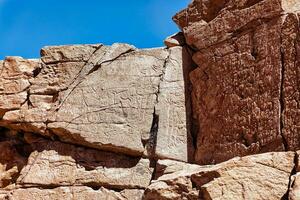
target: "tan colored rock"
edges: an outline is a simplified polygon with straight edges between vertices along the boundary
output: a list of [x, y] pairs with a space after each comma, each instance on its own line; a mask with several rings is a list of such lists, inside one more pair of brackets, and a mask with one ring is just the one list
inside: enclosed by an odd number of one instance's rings
[[160, 86], [158, 97], [158, 103], [156, 107], [156, 114], [158, 115], [159, 119], [157, 135], [156, 152], [156, 156], [160, 158], [165, 158], [186, 161], [193, 160], [193, 155], [194, 151], [191, 130], [191, 102], [190, 102], [188, 73], [192, 70], [193, 63], [186, 47], [173, 47], [169, 49], [170, 53], [165, 66], [166, 66], [165, 70]]
[[8, 57], [2, 62], [0, 62], [0, 67], [1, 71], [0, 76], [0, 117], [2, 117], [7, 111], [19, 109], [22, 105], [26, 103], [27, 97], [27, 90], [30, 86], [30, 80], [35, 76], [35, 72], [40, 66], [38, 60], [26, 60], [20, 57]]
[[[80, 45], [45, 47], [41, 51], [42, 59], [38, 69], [30, 67], [30, 71], [35, 70], [34, 76], [30, 76], [23, 88], [24, 92], [11, 96], [3, 94], [3, 98], [7, 98], [16, 104], [6, 102], [3, 106], [10, 106], [9, 109], [3, 110], [3, 117], [0, 121], [1, 126], [20, 131], [37, 133], [49, 137], [59, 137], [62, 141], [129, 155], [138, 156], [146, 155], [150, 156], [161, 156], [167, 158], [188, 161], [188, 156], [193, 157], [190, 128], [190, 113], [188, 93], [188, 86], [183, 83], [187, 80], [187, 75], [193, 64], [189, 54], [187, 48], [178, 47], [167, 50], [162, 48], [139, 50], [130, 45], [116, 43], [111, 46], [97, 45]], [[156, 122], [154, 118], [155, 110], [160, 110], [161, 122]], [[157, 137], [160, 137], [156, 155], [155, 150]], [[165, 148], [164, 139], [170, 140], [169, 146]], [[162, 126], [158, 134], [155, 126]], [[10, 90], [15, 89], [9, 85]], [[20, 102], [15, 102], [20, 97]], [[166, 70], [166, 78], [163, 78]], [[174, 127], [172, 122], [177, 123]]]
[[210, 166], [201, 166], [181, 163], [174, 161], [158, 161], [158, 172], [163, 174], [159, 176], [157, 180], [152, 181], [151, 185], [145, 190], [145, 199], [202, 199], [206, 200], [219, 199], [275, 199], [280, 199], [286, 195], [289, 182], [290, 175], [294, 167], [294, 159], [295, 153], [291, 152], [268, 153], [232, 159], [226, 162]]
[[[141, 139], [141, 135], [149, 133], [151, 127], [154, 107], [156, 100], [156, 95], [166, 56], [168, 55], [166, 51], [158, 49], [156, 50], [136, 51], [123, 56], [118, 59], [103, 63], [100, 68], [87, 76], [82, 82], [78, 84], [61, 104], [59, 109], [55, 114], [56, 117], [54, 121], [48, 124], [48, 128], [65, 141], [73, 142], [88, 145], [106, 150], [111, 150], [121, 152], [125, 152], [132, 155], [141, 155], [144, 149]], [[74, 137], [71, 135], [77, 135], [81, 137]], [[68, 112], [72, 109], [72, 113]], [[123, 141], [126, 137], [126, 142]]]
[[297, 59], [297, 48], [299, 33], [299, 23], [297, 15], [300, 10], [298, 1], [284, 0], [233, 1], [215, 0], [208, 1], [194, 0], [187, 9], [177, 14], [174, 18], [175, 22], [182, 28], [188, 45], [197, 51], [192, 58], [198, 66], [190, 75], [192, 86], [193, 113], [198, 125], [197, 148], [195, 155], [196, 162], [202, 164], [218, 163], [229, 159], [235, 156], [241, 156], [271, 151], [294, 150], [299, 148], [299, 119], [299, 107], [296, 102], [299, 101], [299, 91], [296, 85], [298, 64]]
[[183, 33], [181, 32], [177, 32], [179, 33], [176, 33], [168, 37], [164, 40], [164, 44], [169, 48], [177, 46], [183, 46], [187, 43], [185, 43], [185, 39]]
[[28, 163], [22, 170], [17, 180], [16, 184], [26, 187], [39, 187], [58, 186], [81, 185], [86, 185], [98, 187], [101, 186], [109, 186], [110, 188], [125, 189], [146, 188], [149, 184], [152, 176], [153, 168], [150, 167], [150, 161], [146, 159], [132, 158], [122, 155], [90, 149], [88, 149], [58, 142], [52, 142], [30, 135], [26, 135], [25, 140], [30, 143], [34, 151], [28, 159]]
[[98, 44], [94, 45], [79, 45], [59, 46], [47, 46], [42, 49], [41, 50], [42, 61], [46, 64], [64, 62], [87, 62], [95, 51], [102, 47], [102, 45], [101, 44]]
[[300, 173], [297, 173], [291, 177], [291, 181], [289, 191], [289, 200], [295, 200], [300, 199]]
[[289, 200], [296, 200], [300, 198], [300, 164], [299, 159], [300, 155], [300, 151], [298, 151], [296, 152], [295, 163], [296, 161], [295, 166], [293, 173], [290, 178], [289, 192], [288, 195]]
[[94, 190], [88, 187], [78, 186], [76, 187], [60, 187], [52, 189], [40, 189], [36, 188], [18, 189], [10, 191], [0, 191], [0, 196], [1, 200], [26, 200], [30, 199], [41, 200], [59, 200], [63, 199], [68, 200], [75, 200], [73, 199], [80, 200], [141, 200], [140, 196], [141, 190], [124, 190], [121, 192], [116, 192], [102, 188], [98, 190]]

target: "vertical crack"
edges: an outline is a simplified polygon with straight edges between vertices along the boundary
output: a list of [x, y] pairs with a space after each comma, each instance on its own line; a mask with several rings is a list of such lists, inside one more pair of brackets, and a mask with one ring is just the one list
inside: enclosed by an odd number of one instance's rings
[[155, 179], [156, 172], [156, 168], [158, 157], [157, 159], [156, 153], [157, 137], [159, 126], [159, 115], [157, 112], [157, 111], [156, 107], [159, 102], [159, 95], [161, 91], [161, 84], [164, 80], [164, 79], [166, 68], [170, 58], [170, 52], [167, 48], [168, 54], [168, 55], [164, 60], [162, 72], [160, 76], [160, 82], [159, 82], [157, 91], [155, 95], [156, 95], [156, 101], [154, 107], [152, 124], [150, 130], [150, 135], [146, 145], [146, 149], [148, 157], [150, 161], [150, 166], [154, 168], [154, 170], [152, 174], [151, 181]]
[[[285, 151], [289, 150], [288, 149], [288, 143], [285, 136], [284, 135], [284, 112], [285, 108], [284, 99], [284, 90], [285, 72], [285, 58], [284, 49], [282, 46], [280, 50], [281, 61], [280, 78], [280, 96], [279, 100], [280, 114], [279, 118], [280, 120], [279, 128], [280, 134], [282, 138], [282, 140], [284, 147]], [[281, 39], [281, 45], [282, 43], [282, 37]]]
[[146, 148], [148, 155], [151, 160], [156, 160], [156, 156], [155, 154], [156, 150], [157, 136], [159, 124], [159, 117], [156, 113], [155, 107], [154, 109], [152, 125], [150, 130], [150, 134]]
[[287, 200], [289, 199], [289, 195], [290, 189], [292, 189], [294, 185], [293, 178], [293, 176], [297, 173], [297, 169], [299, 160], [297, 152], [295, 152], [294, 161], [294, 167], [291, 172], [289, 177], [289, 181], [287, 191], [281, 199], [282, 200]]

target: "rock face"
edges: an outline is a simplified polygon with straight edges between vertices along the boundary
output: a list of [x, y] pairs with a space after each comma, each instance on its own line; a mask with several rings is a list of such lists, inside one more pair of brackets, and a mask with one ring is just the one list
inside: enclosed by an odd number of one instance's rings
[[202, 164], [218, 163], [229, 159], [235, 156], [240, 156], [271, 151], [296, 150], [299, 146], [299, 104], [299, 93], [297, 71], [299, 71], [298, 55], [299, 47], [299, 20], [300, 6], [299, 1], [293, 0], [224, 1], [220, 0], [212, 0], [208, 1], [194, 0], [187, 9], [183, 10], [174, 17], [175, 22], [182, 28], [187, 42], [195, 51], [193, 59], [199, 67], [189, 74], [192, 85], [193, 114], [198, 124], [197, 147], [195, 158], [196, 162]]
[[144, 198], [149, 200], [160, 199], [166, 200], [171, 199], [208, 199], [212, 200], [217, 199], [275, 199], [280, 199], [285, 196], [289, 183], [289, 178], [294, 166], [294, 152], [284, 152], [280, 153], [269, 153], [233, 159], [223, 163], [211, 166], [201, 166], [188, 164], [184, 164], [179, 162], [167, 160], [158, 161], [158, 166], [159, 178], [153, 182], [146, 190]]
[[7, 57], [0, 65], [0, 200], [26, 200], [30, 199], [45, 200], [73, 199], [84, 200], [220, 200], [244, 199], [259, 200], [300, 199], [300, 166], [299, 162], [300, 134], [300, 90], [298, 81], [300, 72], [299, 55], [300, 48], [299, 31], [300, 2], [296, 0], [196, 0], [173, 18], [182, 31], [167, 38], [164, 42], [167, 47], [148, 49], [138, 49], [131, 45], [117, 43], [110, 46], [99, 44], [43, 47], [40, 59], [24, 59], [20, 57]]
[[[19, 58], [9, 57], [2, 64], [3, 71], [2, 76], [5, 93], [1, 95], [4, 105], [0, 108], [3, 118], [0, 123], [2, 126], [13, 130], [37, 133], [47, 137], [57, 137], [62, 141], [134, 156], [162, 156], [166, 158], [188, 161], [188, 155], [192, 158], [193, 148], [190, 130], [190, 117], [189, 98], [186, 98], [187, 90], [184, 79], [192, 66], [192, 61], [186, 47], [176, 47], [168, 49], [160, 49], [138, 50], [134, 47], [126, 44], [115, 44], [110, 47], [101, 45], [90, 45], [47, 47], [41, 50], [41, 60], [30, 61]], [[164, 148], [162, 144], [165, 140], [169, 141], [168, 149]], [[156, 150], [156, 141], [159, 141]], [[158, 127], [162, 127], [158, 132]]]
[[163, 158], [187, 162], [192, 160], [194, 150], [191, 129], [191, 114], [188, 73], [194, 67], [188, 47], [176, 45], [171, 48], [163, 48], [139, 50], [128, 44], [117, 44], [106, 46], [100, 45], [79, 45], [46, 47], [41, 50], [42, 59], [28, 60], [18, 57], [8, 57], [0, 63], [1, 72], [0, 77], [1, 86], [0, 123], [1, 131], [0, 144], [0, 177], [1, 199], [121, 199], [141, 199], [145, 190], [152, 180], [156, 159]]
[[81, 187], [61, 187], [53, 189], [41, 189], [35, 188], [23, 189], [19, 189], [9, 192], [0, 192], [0, 199], [19, 200], [26, 200], [30, 199], [45, 200], [45, 199], [58, 200], [62, 199], [71, 200], [77, 199], [79, 200], [83, 199], [96, 200], [102, 199], [111, 200], [140, 200], [142, 196], [142, 191], [138, 190], [124, 190], [120, 192], [116, 192], [112, 191], [102, 188], [96, 191], [88, 187]]

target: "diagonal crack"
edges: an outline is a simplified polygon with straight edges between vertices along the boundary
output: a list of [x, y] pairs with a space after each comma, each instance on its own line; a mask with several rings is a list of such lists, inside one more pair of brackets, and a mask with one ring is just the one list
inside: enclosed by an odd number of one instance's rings
[[133, 49], [128, 49], [128, 50], [111, 59], [110, 60], [106, 60], [100, 63], [98, 63], [86, 74], [89, 75], [96, 71], [100, 68], [101, 68], [101, 67], [104, 63], [108, 63], [112, 62], [125, 55], [136, 50]]
[[[66, 92], [66, 94], [62, 101], [60, 103], [56, 108], [55, 111], [58, 111], [74, 90], [85, 78], [85, 76], [87, 76], [99, 69], [103, 63], [110, 62], [111, 62], [126, 54], [136, 50], [134, 48], [130, 48], [114, 57], [108, 60], [101, 61], [105, 58], [106, 54], [107, 56], [107, 51], [104, 52], [104, 54], [102, 54], [103, 49], [102, 48], [102, 47], [106, 48], [106, 47], [102, 45], [98, 47], [91, 56], [89, 60], [82, 68], [74, 80], [70, 85]], [[100, 56], [98, 59], [97, 56]]]

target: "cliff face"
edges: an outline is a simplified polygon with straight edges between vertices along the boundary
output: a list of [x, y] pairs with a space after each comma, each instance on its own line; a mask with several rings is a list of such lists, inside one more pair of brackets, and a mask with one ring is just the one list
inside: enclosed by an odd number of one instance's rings
[[271, 151], [296, 150], [300, 147], [299, 127], [300, 119], [298, 72], [299, 68], [299, 24], [300, 4], [297, 0], [219, 1], [198, 1], [193, 1], [189, 8], [181, 12], [174, 17], [175, 22], [183, 29], [187, 42], [195, 51], [193, 59], [199, 67], [190, 74], [193, 87], [192, 95], [194, 116], [199, 126], [197, 141], [196, 162], [203, 164], [225, 161], [235, 156], [241, 156]]
[[41, 49], [41, 59], [29, 60], [18, 57], [7, 57], [0, 65], [0, 199], [22, 200], [35, 199], [72, 199], [153, 200], [190, 199], [300, 199], [299, 178], [300, 167], [298, 161], [300, 145], [300, 89], [298, 84], [300, 67], [298, 51], [300, 51], [299, 29], [300, 3], [296, 0], [246, 0], [240, 1], [228, 0], [194, 0], [187, 8], [173, 17], [183, 32], [165, 39], [166, 48], [140, 50], [128, 44], [52, 46]]

